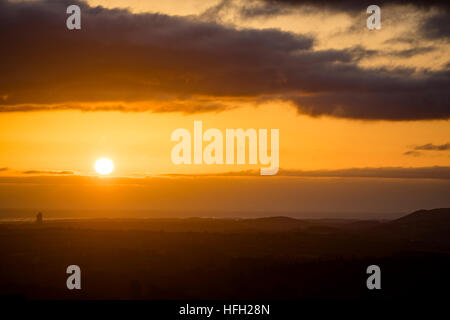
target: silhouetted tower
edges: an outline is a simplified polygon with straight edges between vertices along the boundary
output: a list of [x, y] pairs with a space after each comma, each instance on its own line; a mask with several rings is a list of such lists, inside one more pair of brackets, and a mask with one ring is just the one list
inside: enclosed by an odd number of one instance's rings
[[38, 224], [42, 224], [43, 220], [43, 216], [42, 212], [38, 212], [36, 216], [36, 223]]

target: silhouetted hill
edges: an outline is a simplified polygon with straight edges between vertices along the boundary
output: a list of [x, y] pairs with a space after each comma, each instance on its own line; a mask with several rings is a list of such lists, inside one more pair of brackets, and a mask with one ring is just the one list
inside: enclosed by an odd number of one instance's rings
[[[450, 209], [438, 209], [428, 211], [422, 210], [390, 222], [324, 219], [326, 220], [300, 220], [281, 216], [255, 219], [213, 219], [209, 218], [159, 219], [96, 219], [46, 220], [41, 224], [30, 222], [0, 223], [0, 302], [2, 297], [21, 296], [28, 299], [224, 299], [250, 300], [255, 299], [374, 299], [440, 299], [447, 297], [450, 284]], [[366, 288], [367, 267], [372, 264], [378, 264], [383, 271], [383, 290], [371, 291]], [[82, 290], [66, 290], [66, 267], [76, 263], [82, 270]]]
[[412, 213], [408, 215], [395, 220], [396, 223], [419, 223], [417, 222], [430, 224], [445, 223], [450, 224], [450, 208], [436, 208], [438, 209], [426, 210], [419, 210]]
[[411, 241], [422, 241], [440, 243], [450, 243], [450, 208], [438, 208], [440, 209], [424, 210], [420, 210], [398, 219], [383, 224], [376, 229], [377, 234], [384, 237], [390, 237], [407, 239]]

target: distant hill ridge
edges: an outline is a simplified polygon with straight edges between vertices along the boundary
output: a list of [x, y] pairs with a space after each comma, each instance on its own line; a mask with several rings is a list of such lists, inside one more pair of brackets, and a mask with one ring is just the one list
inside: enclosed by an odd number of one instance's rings
[[420, 241], [446, 243], [450, 243], [450, 208], [439, 208], [437, 209], [416, 211], [404, 217], [379, 225], [375, 230], [377, 234], [389, 238], [399, 238], [408, 239], [412, 241]]
[[426, 210], [422, 209], [414, 212], [408, 215], [395, 220], [397, 222], [416, 222], [423, 221], [421, 222], [435, 221], [433, 222], [442, 221], [446, 221], [450, 222], [450, 208], [435, 208], [437, 209]]

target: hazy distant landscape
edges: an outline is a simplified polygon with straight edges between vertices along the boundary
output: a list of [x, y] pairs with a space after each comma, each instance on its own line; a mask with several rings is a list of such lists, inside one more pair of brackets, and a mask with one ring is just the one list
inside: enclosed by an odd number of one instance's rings
[[217, 219], [247, 219], [262, 218], [278, 216], [289, 217], [297, 219], [308, 220], [326, 219], [347, 221], [356, 220], [372, 220], [376, 221], [385, 220], [390, 220], [402, 217], [408, 214], [408, 212], [348, 212], [344, 211], [340, 212], [313, 211], [309, 212], [295, 211], [277, 212], [267, 211], [215, 211], [205, 210], [201, 211], [197, 210], [188, 211], [172, 210], [110, 210], [106, 209], [100, 210], [85, 210], [81, 209], [75, 210], [48, 209], [44, 210], [36, 209], [22, 209], [0, 208], [0, 222], [27, 221], [34, 221], [37, 213], [42, 211], [45, 219], [50, 220], [75, 219], [156, 219], [179, 218], [192, 218], [192, 217]]
[[[169, 218], [165, 219], [74, 219], [47, 221], [40, 225], [33, 222], [5, 222], [0, 224], [0, 294], [3, 298], [58, 299], [300, 299], [304, 298], [319, 299], [333, 298], [346, 299], [376, 297], [381, 299], [404, 298], [442, 298], [450, 283], [450, 208], [418, 211], [394, 220], [358, 220], [326, 219], [302, 220], [285, 217], [246, 219]], [[372, 264], [380, 265], [382, 272], [382, 290], [369, 291], [366, 287], [366, 267]], [[66, 290], [66, 267], [72, 264], [80, 265], [82, 272], [82, 290]]]

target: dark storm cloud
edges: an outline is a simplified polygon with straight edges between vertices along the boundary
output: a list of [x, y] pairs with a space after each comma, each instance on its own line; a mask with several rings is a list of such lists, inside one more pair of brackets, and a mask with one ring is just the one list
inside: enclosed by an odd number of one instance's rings
[[[345, 92], [329, 93], [300, 97], [293, 97], [291, 100], [297, 105], [299, 112], [313, 116], [320, 116], [327, 115], [342, 118], [360, 119], [369, 120], [373, 119], [386, 120], [408, 120], [431, 119], [448, 118], [450, 113], [449, 100], [449, 94], [442, 92], [441, 99], [435, 100], [432, 96], [434, 93], [439, 94], [440, 89], [430, 88], [426, 89], [418, 88], [419, 92], [415, 92], [412, 88], [399, 92], [365, 91]], [[431, 109], [427, 109], [426, 105], [431, 106]]]
[[[448, 119], [450, 115], [449, 96], [450, 73], [446, 71], [428, 71], [420, 73], [410, 69], [362, 69], [356, 65], [361, 59], [377, 54], [360, 48], [315, 51], [312, 37], [275, 30], [234, 29], [211, 22], [202, 22], [192, 18], [175, 17], [158, 14], [133, 14], [125, 10], [92, 7], [77, 1], [50, 1], [10, 3], [0, 0], [0, 39], [2, 46], [0, 53], [0, 112], [79, 109], [85, 111], [115, 111], [194, 112], [217, 111], [229, 108], [223, 101], [253, 100], [258, 101], [275, 99], [293, 102], [300, 112], [314, 116], [327, 115], [338, 117], [373, 120], [378, 119], [395, 120]], [[79, 4], [82, 11], [82, 30], [70, 31], [65, 27], [66, 7], [70, 4]], [[139, 107], [129, 105], [136, 102], [142, 103]], [[98, 106], [105, 101], [117, 102]], [[145, 105], [146, 101], [158, 102]], [[399, 55], [412, 53], [393, 53]]]

